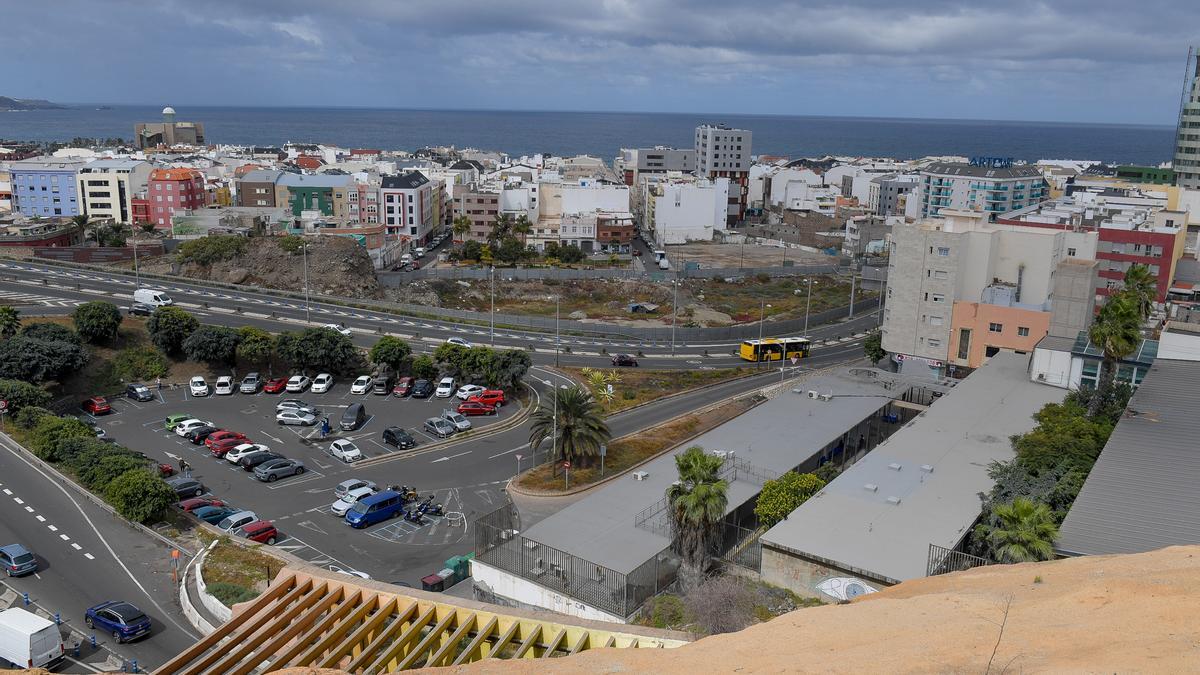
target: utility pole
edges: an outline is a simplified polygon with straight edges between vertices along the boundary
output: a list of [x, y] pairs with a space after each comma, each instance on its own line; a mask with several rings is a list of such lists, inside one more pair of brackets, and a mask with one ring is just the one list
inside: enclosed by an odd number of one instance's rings
[[494, 342], [495, 335], [494, 328], [494, 276], [495, 268], [494, 265], [490, 267], [489, 275], [490, 279], [491, 307], [490, 312], [490, 342], [493, 349], [495, 345]]
[[135, 289], [140, 289], [140, 275], [138, 261], [137, 241], [135, 237], [133, 244], [134, 272], [135, 270]]
[[854, 313], [855, 293], [856, 273], [852, 260], [851, 273], [851, 282], [852, 282], [850, 294], [850, 301], [849, 314], [848, 318], [853, 318]]
[[673, 286], [673, 310], [671, 330], [671, 355], [675, 356], [675, 333], [678, 309], [677, 301], [678, 299], [678, 285], [679, 287], [678, 270], [677, 273], [677, 278], [672, 282]]
[[[559, 367], [560, 337], [560, 305], [561, 295], [555, 296], [556, 302], [556, 326], [555, 349], [555, 366]], [[557, 395], [555, 401], [557, 400]]]
[[306, 313], [306, 322], [311, 322], [311, 317], [310, 296], [308, 276], [307, 253], [307, 241], [302, 244], [303, 259], [305, 295]]
[[764, 346], [762, 342], [763, 338], [763, 326], [765, 318], [765, 299], [760, 299], [759, 343], [757, 350], [757, 360], [760, 365], [765, 352]]
[[809, 315], [811, 307], [812, 276], [807, 278], [808, 285], [804, 330], [804, 337], [808, 338], [809, 319]]

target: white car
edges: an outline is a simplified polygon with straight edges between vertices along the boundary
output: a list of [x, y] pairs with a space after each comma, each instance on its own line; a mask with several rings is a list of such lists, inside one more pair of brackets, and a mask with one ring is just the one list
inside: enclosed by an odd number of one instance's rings
[[218, 528], [227, 532], [259, 520], [255, 513], [251, 511], [239, 511], [228, 516], [217, 523]]
[[332, 375], [328, 373], [321, 373], [314, 378], [311, 385], [311, 391], [315, 393], [324, 393], [328, 391], [334, 383], [334, 379]]
[[472, 426], [470, 420], [460, 413], [452, 410], [447, 410], [442, 413], [441, 418], [454, 426], [455, 430], [460, 432], [469, 430]]
[[290, 377], [286, 385], [286, 391], [289, 393], [300, 393], [308, 389], [312, 382], [307, 376], [299, 374]]
[[332, 456], [346, 463], [354, 462], [363, 459], [363, 455], [360, 449], [351, 441], [339, 439], [332, 442], [329, 451]]
[[375, 489], [371, 487], [361, 487], [352, 490], [331, 504], [330, 508], [330, 512], [339, 517], [344, 517], [348, 511], [358, 500], [376, 493]]
[[423, 247], [418, 247], [413, 250], [414, 256], [419, 259], [425, 257], [426, 249]]
[[368, 580], [372, 578], [367, 574], [363, 572], [351, 569], [345, 569], [331, 563], [328, 567], [328, 569], [333, 572]]
[[189, 382], [189, 390], [191, 395], [195, 397], [201, 397], [208, 396], [210, 392], [210, 388], [205, 379], [201, 376], [193, 376]]
[[485, 389], [484, 387], [473, 384], [467, 384], [458, 389], [455, 395], [458, 399], [466, 401], [471, 396], [482, 393]]
[[189, 419], [177, 424], [174, 430], [178, 436], [183, 437], [191, 430], [202, 426], [211, 426], [210, 422], [203, 421], [199, 419]]
[[341, 498], [353, 490], [365, 487], [376, 490], [378, 486], [375, 482], [363, 479], [352, 478], [341, 482], [334, 488], [335, 497]]
[[351, 386], [351, 393], [356, 395], [369, 393], [372, 387], [373, 379], [366, 374], [355, 379]]
[[326, 324], [322, 327], [327, 329], [332, 330], [344, 336], [350, 336], [353, 332], [343, 324], [330, 324]]
[[300, 411], [310, 413], [315, 415], [317, 411], [316, 407], [307, 403], [300, 399], [291, 398], [280, 400], [275, 407], [277, 413], [286, 410]]
[[227, 452], [225, 456], [226, 460], [233, 464], [238, 464], [242, 458], [252, 453], [259, 451], [268, 451], [270, 448], [264, 445], [250, 443], [246, 443], [236, 446]]
[[455, 381], [453, 377], [444, 377], [438, 383], [435, 392], [435, 396], [438, 398], [449, 398], [454, 394], [455, 388]]
[[220, 376], [216, 381], [214, 385], [214, 394], [219, 395], [232, 395], [234, 391], [233, 378], [230, 376]]
[[279, 425], [289, 425], [312, 426], [316, 424], [317, 418], [314, 414], [298, 410], [284, 410], [276, 414], [276, 420]]
[[451, 337], [446, 340], [446, 344], [452, 344], [464, 347], [469, 349], [473, 347], [472, 343], [463, 338], [457, 337]]

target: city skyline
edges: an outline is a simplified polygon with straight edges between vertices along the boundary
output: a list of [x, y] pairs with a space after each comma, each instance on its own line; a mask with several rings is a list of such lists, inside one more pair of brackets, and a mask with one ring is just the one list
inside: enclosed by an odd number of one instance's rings
[[[679, 112], [715, 111], [728, 114], [1086, 122], [1172, 125], [1179, 106], [1180, 75], [1191, 37], [1184, 28], [1200, 17], [1200, 9], [1150, 1], [1133, 8], [1120, 3], [1015, 3], [998, 10], [985, 3], [933, 3], [916, 11], [867, 0], [838, 4], [753, 3], [735, 8], [700, 0], [683, 4], [610, 2], [584, 8], [531, 0], [498, 8], [463, 2], [399, 4], [369, 1], [332, 9], [315, 2], [242, 4], [210, 0], [189, 5], [166, 1], [150, 8], [122, 0], [98, 6], [71, 1], [52, 22], [36, 6], [10, 6], [13, 54], [40, 54], [14, 69], [3, 95], [68, 102], [276, 107], [320, 106], [417, 109]], [[100, 56], [107, 67], [96, 72], [79, 67]]]

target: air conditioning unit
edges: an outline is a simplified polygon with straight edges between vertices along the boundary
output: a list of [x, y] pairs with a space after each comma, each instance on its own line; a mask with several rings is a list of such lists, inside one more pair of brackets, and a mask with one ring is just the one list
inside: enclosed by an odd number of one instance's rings
[[888, 469], [899, 472], [902, 468], [901, 463], [893, 462], [888, 465]]
[[818, 391], [812, 390], [808, 390], [807, 394], [810, 399], [818, 399], [819, 395]]
[[819, 396], [820, 400], [827, 402], [831, 401], [833, 397], [832, 393], [828, 393], [824, 394], [820, 394]]
[[648, 472], [644, 471], [633, 471], [633, 477], [638, 481], [644, 481], [649, 476]]
[[919, 467], [923, 472], [930, 473], [934, 472], [934, 467], [929, 464], [924, 464]]
[[887, 502], [893, 505], [899, 505], [901, 502], [901, 497], [891, 496], [887, 498]]
[[878, 488], [878, 484], [868, 483], [864, 484], [863, 488], [868, 491], [873, 492], [877, 492]]

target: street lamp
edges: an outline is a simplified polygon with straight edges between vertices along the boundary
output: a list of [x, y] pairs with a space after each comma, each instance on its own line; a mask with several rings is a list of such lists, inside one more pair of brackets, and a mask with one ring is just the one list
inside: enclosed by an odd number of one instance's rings
[[555, 296], [556, 308], [556, 317], [555, 356], [555, 366], [559, 367], [560, 337], [560, 302], [561, 298], [560, 294]]
[[306, 316], [306, 323], [311, 322], [310, 307], [310, 296], [308, 276], [307, 253], [307, 242], [302, 242], [303, 264], [303, 273], [305, 290]]
[[765, 300], [760, 300], [760, 311], [759, 334], [759, 342], [758, 347], [759, 361], [761, 364], [762, 356], [766, 354], [764, 347], [762, 340], [763, 340], [763, 327], [765, 319], [765, 308], [771, 307], [770, 303], [766, 305]]
[[809, 316], [811, 305], [812, 278], [808, 277], [806, 280], [808, 285], [804, 329], [804, 337], [808, 339]]
[[676, 344], [675, 339], [675, 334], [678, 310], [677, 299], [678, 301], [678, 288], [680, 282], [678, 278], [678, 271], [676, 272], [677, 278], [672, 281], [673, 289], [673, 309], [671, 329], [671, 355], [675, 356], [675, 348]]
[[494, 278], [495, 266], [491, 266], [489, 272], [491, 301], [490, 318], [490, 339], [491, 345], [494, 349], [494, 340], [495, 336], [494, 327]]
[[133, 244], [134, 272], [135, 270], [135, 289], [140, 289], [140, 275], [138, 261], [138, 254], [137, 249], [138, 247], [136, 238], [135, 237]]
[[[557, 423], [558, 419], [557, 412], [557, 403], [558, 389], [553, 383], [553, 382], [547, 379], [541, 381], [546, 385], [551, 387], [554, 391], [553, 414], [552, 440], [552, 444], [550, 452], [551, 454], [555, 451], [557, 435]], [[534, 462], [536, 465], [536, 456], [537, 448], [533, 448], [534, 456]]]

